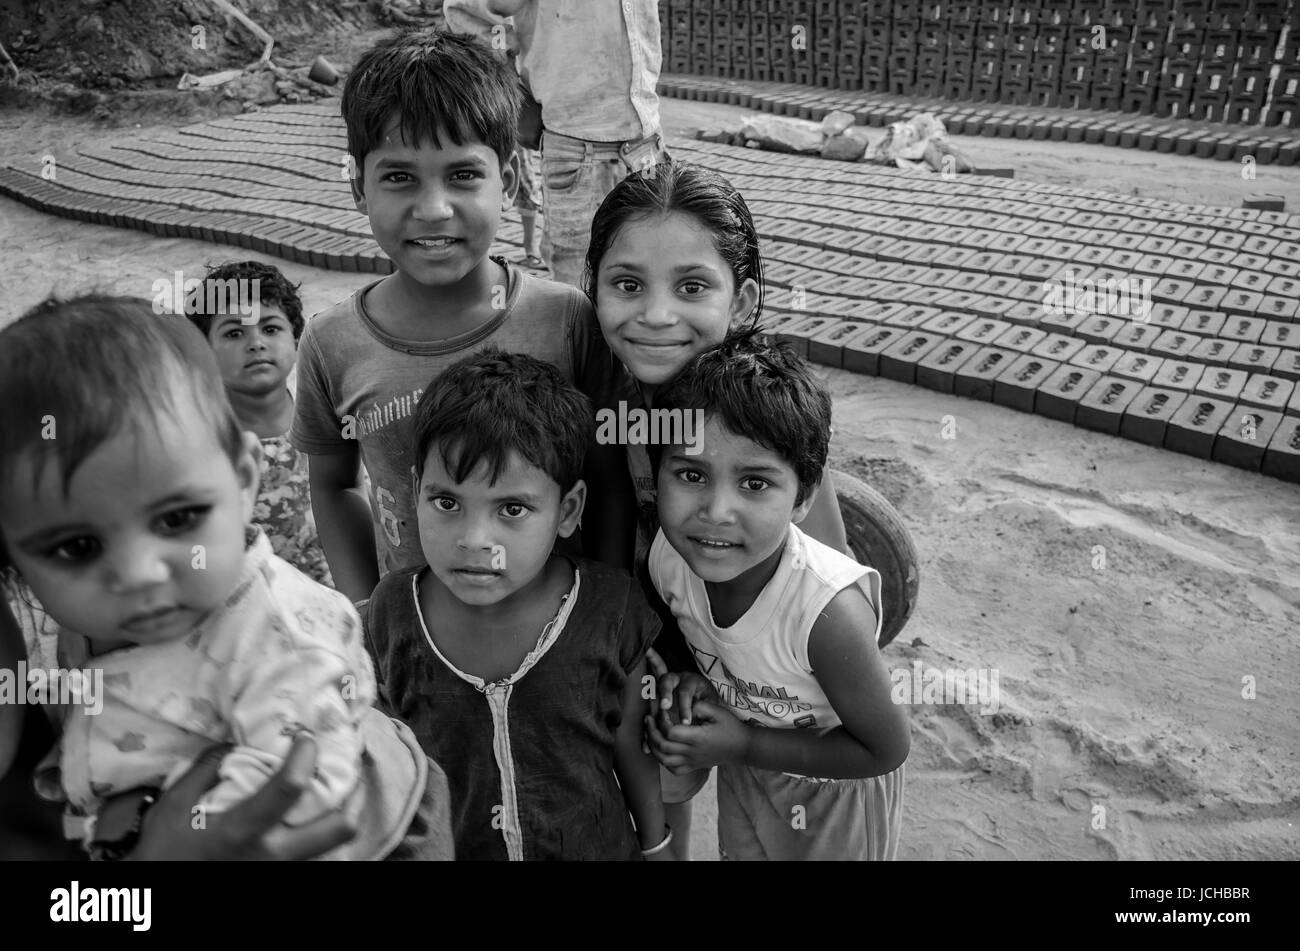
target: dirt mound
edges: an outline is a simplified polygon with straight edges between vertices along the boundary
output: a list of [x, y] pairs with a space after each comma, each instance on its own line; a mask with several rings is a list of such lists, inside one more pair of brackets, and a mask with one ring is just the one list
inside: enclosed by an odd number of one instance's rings
[[[318, 54], [345, 71], [377, 36], [394, 27], [439, 25], [443, 0], [234, 0], [234, 5], [275, 40], [270, 64], [259, 63], [265, 44], [252, 30], [209, 0], [75, 0], [55, 6], [38, 0], [0, 0], [0, 37], [21, 72], [16, 80], [8, 69], [0, 69], [0, 107], [15, 107], [33, 114], [89, 115], [108, 126], [175, 120], [196, 120], [251, 110], [279, 102], [302, 102], [339, 95], [341, 84], [322, 86], [308, 80], [310, 65]], [[244, 75], [214, 87], [177, 90], [181, 76], [201, 76], [242, 68]]]
[[[183, 73], [201, 74], [245, 65], [261, 56], [263, 44], [247, 28], [206, 0], [76, 0], [55, 4], [32, 0], [0, 0], [0, 34], [16, 64], [44, 79], [69, 82], [88, 89], [146, 88], [175, 82]], [[291, 56], [304, 44], [314, 47], [333, 43], [337, 35], [384, 26], [383, 4], [338, 0], [239, 0], [237, 6], [276, 40], [275, 57]]]

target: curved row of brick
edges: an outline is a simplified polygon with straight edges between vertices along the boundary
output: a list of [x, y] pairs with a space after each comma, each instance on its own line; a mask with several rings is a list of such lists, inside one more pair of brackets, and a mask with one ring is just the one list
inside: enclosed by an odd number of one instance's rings
[[[100, 224], [141, 230], [164, 237], [181, 237], [239, 246], [321, 268], [391, 274], [392, 264], [373, 241], [367, 218], [355, 209], [345, 177], [348, 163], [344, 130], [335, 105], [290, 106], [197, 124], [146, 138], [117, 142], [69, 156], [55, 155], [52, 168], [35, 155], [28, 163], [0, 167], [0, 193], [46, 212]], [[523, 240], [518, 220], [504, 222], [491, 253], [506, 254]]]
[[679, 99], [724, 103], [818, 122], [833, 109], [848, 112], [862, 125], [884, 126], [927, 111], [941, 116], [949, 133], [993, 137], [1082, 142], [1240, 162], [1249, 155], [1257, 165], [1293, 165], [1300, 161], [1300, 137], [1294, 129], [1222, 125], [1107, 112], [1075, 111], [983, 103], [966, 103], [885, 94], [811, 88], [789, 84], [680, 75], [661, 75], [658, 94]]
[[[696, 142], [672, 142], [674, 156], [722, 171], [744, 192], [760, 229], [767, 271], [769, 326], [816, 361], [982, 399], [1300, 482], [1300, 216], [1176, 203], [994, 178], [959, 176], [951, 178]], [[367, 220], [351, 207], [342, 124], [329, 106], [292, 106], [215, 121], [55, 159], [53, 179], [42, 178], [41, 165], [0, 167], [0, 192], [54, 214], [173, 236], [232, 244], [331, 269], [386, 273], [392, 268], [371, 238]], [[1046, 282], [1065, 282], [1069, 271], [1078, 279], [1149, 287], [1152, 308], [1141, 316], [1044, 307]], [[512, 213], [498, 237], [497, 253], [518, 244], [522, 230]]]

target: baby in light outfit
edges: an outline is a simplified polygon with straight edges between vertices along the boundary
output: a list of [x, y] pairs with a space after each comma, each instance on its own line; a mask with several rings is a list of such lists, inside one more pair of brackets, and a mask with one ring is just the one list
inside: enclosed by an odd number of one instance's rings
[[91, 844], [106, 842], [96, 817], [111, 798], [130, 789], [167, 789], [214, 741], [234, 744], [221, 766], [220, 781], [200, 803], [200, 814], [223, 812], [261, 787], [282, 765], [296, 732], [310, 730], [318, 749], [316, 774], [285, 821], [298, 826], [333, 810], [356, 806], [362, 834], [328, 858], [447, 857], [432, 817], [446, 806], [445, 781], [404, 726], [372, 709], [376, 683], [356, 612], [346, 597], [317, 583], [274, 554], [264, 533], [250, 523], [257, 492], [260, 446], [255, 433], [240, 431], [206, 341], [182, 316], [156, 315], [146, 301], [101, 297], [43, 304], [0, 333], [0, 541], [9, 564], [60, 629], [60, 664], [79, 667], [102, 696], [64, 708], [62, 745], [37, 772], [37, 791], [66, 800], [69, 832]]

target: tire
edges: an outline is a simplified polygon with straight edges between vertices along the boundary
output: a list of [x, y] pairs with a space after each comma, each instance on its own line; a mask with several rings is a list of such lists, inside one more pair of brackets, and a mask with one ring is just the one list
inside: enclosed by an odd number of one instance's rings
[[909, 533], [898, 512], [885, 497], [858, 479], [842, 471], [832, 470], [832, 477], [844, 522], [849, 546], [856, 559], [864, 565], [874, 568], [881, 576], [884, 615], [879, 643], [881, 648], [892, 641], [903, 629], [915, 608], [919, 589], [919, 570], [917, 554]]

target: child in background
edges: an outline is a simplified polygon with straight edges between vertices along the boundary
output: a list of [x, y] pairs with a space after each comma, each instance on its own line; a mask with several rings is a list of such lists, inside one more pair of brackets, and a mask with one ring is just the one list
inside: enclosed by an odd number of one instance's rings
[[752, 330], [735, 333], [694, 361], [659, 394], [660, 405], [703, 414], [703, 451], [692, 456], [684, 445], [665, 447], [658, 465], [660, 531], [650, 553], [650, 574], [692, 649], [701, 677], [684, 676], [673, 705], [686, 713], [664, 733], [650, 717], [646, 724], [657, 757], [673, 771], [718, 766], [719, 847], [724, 858], [783, 860], [884, 860], [896, 857], [903, 796], [903, 763], [909, 751], [908, 721], [891, 699], [889, 675], [877, 648], [881, 616], [879, 575], [800, 531], [826, 463], [831, 421], [831, 397], [787, 344], [763, 344]]
[[[542, 184], [540, 178], [540, 114], [525, 117], [526, 103], [532, 96], [525, 94], [525, 109], [520, 109], [520, 141], [516, 147], [519, 169], [519, 185], [513, 205], [520, 215], [523, 231], [523, 256], [512, 261], [532, 270], [547, 271], [546, 265], [540, 254], [540, 236], [536, 227], [538, 214], [542, 209]], [[489, 10], [489, 0], [444, 0], [443, 15], [448, 29], [454, 32], [479, 37], [498, 53], [506, 56], [513, 69], [518, 69], [519, 46], [513, 18], [498, 16]], [[526, 136], [530, 144], [523, 143]]]
[[311, 505], [307, 457], [294, 448], [288, 438], [295, 403], [286, 382], [293, 368], [304, 325], [298, 289], [276, 267], [254, 261], [226, 263], [209, 269], [204, 285], [230, 287], [229, 281], [245, 282], [261, 292], [256, 324], [247, 322], [246, 317], [223, 306], [208, 314], [208, 303], [222, 300], [221, 295], [204, 293], [186, 308], [187, 315], [212, 346], [226, 391], [241, 428], [255, 432], [262, 445], [262, 463], [253, 519], [265, 532], [275, 554], [322, 584], [333, 586], [328, 566], [319, 542]]
[[212, 352], [180, 316], [157, 316], [147, 300], [88, 297], [42, 304], [0, 333], [0, 535], [6, 558], [60, 628], [61, 667], [79, 666], [100, 687], [87, 702], [66, 707], [61, 746], [37, 775], [38, 789], [67, 803], [68, 832], [101, 858], [119, 857], [132, 849], [149, 804], [216, 741], [234, 744], [221, 765], [221, 781], [199, 804], [204, 815], [220, 813], [251, 796], [280, 767], [297, 731], [310, 730], [319, 756], [309, 790], [285, 818], [297, 827], [335, 809], [359, 810], [360, 833], [353, 842], [328, 854], [330, 858], [451, 857], [445, 829], [445, 779], [420, 751], [408, 729], [373, 709], [374, 680], [358, 617], [348, 599], [310, 579], [273, 554], [264, 533], [249, 523], [257, 490], [259, 442], [242, 430], [224, 394]]
[[672, 834], [664, 822], [657, 763], [642, 749], [646, 651], [660, 628], [637, 583], [626, 573], [583, 558], [569, 558], [554, 551], [556, 540], [575, 531], [584, 506], [583, 457], [594, 431], [593, 407], [554, 367], [525, 355], [486, 351], [448, 368], [427, 388], [414, 413], [419, 538], [427, 565], [391, 572], [362, 608], [385, 703], [393, 714], [411, 725], [427, 753], [445, 769], [450, 785], [456, 855], [461, 859], [666, 860]]
[[[698, 166], [668, 162], [629, 176], [614, 187], [594, 215], [587, 261], [587, 288], [608, 345], [627, 370], [619, 397], [633, 408], [653, 407], [658, 390], [695, 357], [724, 338], [731, 328], [757, 325], [764, 299], [762, 262], [757, 232], [744, 198], [721, 174]], [[658, 528], [656, 477], [645, 445], [625, 447], [637, 514], [634, 567], [665, 627], [650, 660], [660, 653], [671, 671], [694, 670], [694, 663], [667, 609], [660, 603], [647, 574], [648, 553]], [[664, 773], [661, 782], [679, 859], [689, 858], [690, 800], [708, 781], [707, 769], [693, 776]], [[830, 477], [820, 479], [803, 525], [807, 534], [840, 551], [847, 552], [845, 529]], [[676, 682], [676, 673], [663, 673], [658, 694], [665, 705]]]
[[540, 254], [540, 235], [537, 229], [537, 218], [542, 209], [542, 188], [538, 169], [540, 160], [538, 153], [520, 145], [516, 150], [519, 162], [520, 173], [519, 186], [515, 201], [515, 207], [520, 215], [523, 231], [523, 257], [517, 262], [532, 270], [547, 271], [546, 265]]
[[[526, 352], [555, 365], [599, 406], [608, 405], [615, 369], [586, 298], [575, 289], [533, 277], [489, 255], [504, 210], [513, 202], [519, 176], [514, 146], [519, 104], [518, 78], [506, 59], [471, 37], [436, 31], [402, 33], [364, 52], [348, 79], [341, 99], [350, 153], [355, 161], [354, 198], [396, 270], [310, 321], [300, 343], [297, 407], [290, 436], [295, 447], [308, 454], [315, 519], [336, 586], [356, 602], [367, 598], [383, 573], [422, 564], [411, 479], [413, 465], [412, 413], [426, 386], [453, 362], [490, 344], [514, 352]], [[589, 456], [588, 554], [617, 563], [628, 558], [627, 501], [624, 452], [616, 446], [595, 446]], [[371, 506], [357, 493], [360, 461], [371, 477]]]

